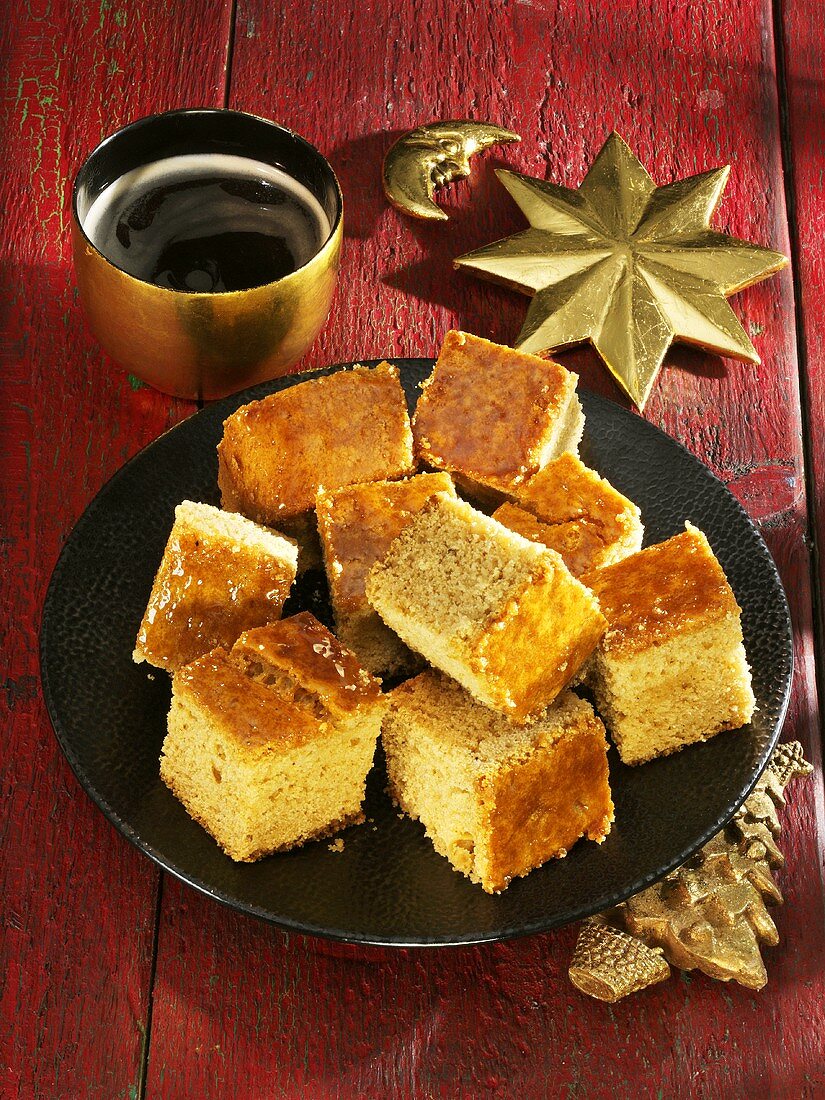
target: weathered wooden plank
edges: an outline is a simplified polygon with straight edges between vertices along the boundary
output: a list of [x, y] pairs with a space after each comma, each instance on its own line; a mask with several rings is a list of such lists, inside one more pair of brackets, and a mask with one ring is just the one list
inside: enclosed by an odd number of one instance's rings
[[[618, 128], [662, 182], [731, 161], [735, 169], [717, 223], [729, 231], [787, 249], [771, 14], [766, 0], [704, 3], [578, 4], [564, 2], [464, 5], [412, 0], [394, 8], [346, 4], [270, 6], [257, 0], [241, 0], [237, 14], [231, 103], [293, 126], [330, 155], [346, 195], [347, 229], [342, 277], [330, 322], [305, 362], [314, 365], [361, 356], [430, 353], [453, 324], [507, 342], [517, 333], [527, 303], [518, 296], [452, 272], [452, 257], [521, 226], [516, 213], [480, 159], [470, 182], [455, 186], [446, 201], [453, 214], [448, 225], [421, 226], [399, 217], [382, 199], [380, 159], [399, 130], [435, 118], [470, 116], [491, 119], [520, 131], [524, 140], [500, 159], [526, 172], [577, 185], [610, 128]], [[823, 813], [815, 782], [791, 794], [784, 831], [786, 908], [777, 914], [783, 944], [769, 954], [770, 986], [760, 996], [698, 977], [680, 978], [612, 1008], [588, 1001], [569, 987], [565, 975], [575, 930], [497, 946], [440, 952], [357, 952], [291, 937], [219, 909], [174, 883], [164, 892], [150, 1065], [150, 1094], [261, 1096], [816, 1096], [823, 1090]], [[766, 532], [793, 604], [798, 669], [786, 735], [800, 738], [819, 764], [810, 608], [811, 602], [791, 279], [788, 273], [741, 296], [735, 304], [764, 359], [757, 369], [685, 349], [674, 351], [646, 415], [682, 440], [727, 480]], [[580, 350], [568, 356], [589, 388], [617, 396], [592, 353]]]
[[[822, 80], [823, 37], [825, 29], [818, 4], [804, 1], [793, 4], [779, 4], [783, 33], [784, 86], [786, 91], [789, 137], [788, 191], [791, 195], [798, 292], [797, 306], [801, 325], [801, 358], [805, 380], [804, 394], [807, 406], [808, 483], [813, 492], [809, 503], [818, 553], [819, 627], [820, 647], [825, 646], [825, 607], [821, 598], [825, 588], [825, 374], [825, 337], [820, 319], [825, 298], [825, 259], [821, 244], [825, 223], [825, 200], [822, 195], [825, 178], [825, 87]], [[825, 674], [825, 653], [819, 652], [820, 670]]]
[[4, 732], [0, 880], [4, 919], [0, 988], [2, 995], [0, 1094], [10, 1097], [125, 1097], [138, 1095], [147, 1017], [158, 877], [152, 866], [121, 840], [79, 788], [52, 735], [40, 696], [37, 645], [41, 606], [49, 574], [70, 527], [99, 486], [129, 455], [193, 408], [145, 389], [134, 390], [124, 374], [106, 360], [85, 328], [76, 299], [68, 247], [69, 183], [83, 158], [108, 131], [143, 114], [187, 102], [222, 104], [230, 6], [228, 0], [161, 6], [139, 0], [79, 0], [71, 5], [34, 0], [6, 8], [2, 21], [2, 249], [3, 368], [0, 385], [4, 422], [0, 446], [3, 516], [0, 598], [3, 662], [0, 724]]

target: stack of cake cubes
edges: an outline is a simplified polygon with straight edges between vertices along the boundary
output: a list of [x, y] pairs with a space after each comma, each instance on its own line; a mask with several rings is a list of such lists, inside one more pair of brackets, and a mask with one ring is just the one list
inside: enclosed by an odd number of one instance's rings
[[[490, 893], [586, 839], [603, 842], [613, 821], [605, 724], [625, 764], [642, 763], [749, 722], [754, 706], [737, 602], [705, 536], [692, 525], [666, 542], [643, 550], [640, 509], [577, 457], [585, 422], [573, 375], [559, 364], [451, 331], [422, 390], [411, 424], [396, 368], [388, 364], [321, 375], [241, 408], [226, 421], [218, 453], [223, 510], [187, 502], [180, 506], [138, 636], [135, 658], [173, 671], [173, 699], [161, 761], [161, 777], [189, 811], [235, 860], [252, 860], [328, 834], [363, 818], [364, 790], [379, 734], [385, 751], [390, 796], [402, 811], [421, 822], [438, 853]], [[298, 572], [323, 562], [336, 626], [334, 634], [306, 612], [281, 619], [283, 605]]]

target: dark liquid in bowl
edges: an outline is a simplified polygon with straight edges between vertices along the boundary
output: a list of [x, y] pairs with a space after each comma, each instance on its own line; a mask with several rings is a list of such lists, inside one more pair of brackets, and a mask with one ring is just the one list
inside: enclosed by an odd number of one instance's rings
[[[200, 294], [242, 290], [272, 282], [300, 268], [316, 254], [329, 234], [329, 223], [320, 207], [307, 190], [278, 170], [251, 161], [241, 164], [237, 173], [210, 174], [208, 155], [187, 166], [177, 166], [177, 179], [174, 161], [194, 161], [196, 158], [173, 158], [122, 179], [102, 193], [84, 219], [84, 227], [95, 245], [111, 262], [134, 277], [173, 290]], [[242, 159], [216, 156], [216, 168]]]

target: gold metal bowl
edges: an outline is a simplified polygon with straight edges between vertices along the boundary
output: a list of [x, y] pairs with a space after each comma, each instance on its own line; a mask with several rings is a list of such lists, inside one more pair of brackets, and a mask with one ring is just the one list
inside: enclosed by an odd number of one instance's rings
[[[308, 350], [327, 318], [335, 286], [343, 229], [343, 202], [340, 186], [330, 165], [317, 149], [293, 132], [268, 120], [232, 110], [190, 109], [149, 116], [112, 134], [93, 151], [77, 174], [73, 188], [72, 225], [73, 258], [81, 300], [91, 328], [106, 352], [136, 377], [167, 394], [194, 399], [214, 399], [287, 372]], [[313, 192], [330, 220], [331, 232], [317, 253], [303, 266], [278, 280], [248, 289], [216, 293], [192, 293], [162, 288], [126, 273], [105, 257], [88, 238], [82, 225], [93, 201], [112, 181], [135, 168], [169, 156], [216, 152], [245, 156], [277, 166]]]

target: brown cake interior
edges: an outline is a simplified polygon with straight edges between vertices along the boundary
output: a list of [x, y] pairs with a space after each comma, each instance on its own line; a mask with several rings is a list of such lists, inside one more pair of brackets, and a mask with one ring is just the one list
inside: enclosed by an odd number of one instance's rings
[[367, 597], [379, 613], [412, 649], [423, 654], [431, 664], [454, 678], [484, 704], [507, 713], [511, 720], [522, 721], [545, 708], [574, 676], [595, 647], [606, 625], [590, 592], [569, 573], [558, 554], [525, 539], [461, 501], [441, 493], [430, 500], [393, 543], [384, 561], [373, 567], [367, 582]]
[[422, 663], [421, 658], [412, 653], [369, 605], [366, 595], [366, 578], [373, 565], [385, 556], [391, 544], [410, 520], [436, 492], [454, 493], [452, 482], [447, 473], [428, 473], [404, 480], [366, 483], [319, 494], [317, 502], [318, 523], [323, 545], [325, 565], [338, 634], [342, 641], [355, 652], [365, 667], [378, 675], [395, 675], [416, 670]]

